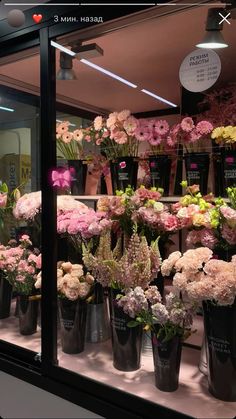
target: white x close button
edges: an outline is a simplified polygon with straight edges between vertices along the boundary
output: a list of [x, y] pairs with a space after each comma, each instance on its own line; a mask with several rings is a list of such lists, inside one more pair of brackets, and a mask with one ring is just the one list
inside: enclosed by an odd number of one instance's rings
[[222, 19], [219, 23], [219, 25], [223, 23], [224, 21], [228, 23], [230, 26], [231, 23], [227, 19], [230, 15], [232, 13], [229, 12], [226, 16], [222, 15], [219, 11], [219, 14]]

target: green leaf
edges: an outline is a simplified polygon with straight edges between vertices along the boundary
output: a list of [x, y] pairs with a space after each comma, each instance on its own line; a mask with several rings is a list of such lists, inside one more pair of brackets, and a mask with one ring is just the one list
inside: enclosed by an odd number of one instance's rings
[[127, 326], [131, 328], [134, 327], [138, 326], [140, 323], [138, 321], [134, 320], [129, 322], [128, 321]]
[[2, 191], [0, 192], [7, 193], [8, 193], [8, 187], [6, 183], [3, 183], [1, 186], [0, 190]]

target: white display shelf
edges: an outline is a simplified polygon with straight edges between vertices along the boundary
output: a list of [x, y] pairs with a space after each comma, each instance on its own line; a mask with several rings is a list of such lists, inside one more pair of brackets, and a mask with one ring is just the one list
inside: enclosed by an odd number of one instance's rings
[[[192, 348], [184, 347], [182, 353], [179, 386], [178, 390], [172, 393], [161, 392], [155, 387], [154, 378], [154, 370], [152, 356], [143, 353], [141, 364], [141, 368], [137, 371], [131, 372], [124, 372], [116, 370], [112, 364], [112, 351], [110, 340], [103, 343], [97, 344], [87, 344], [84, 352], [80, 354], [70, 355], [63, 353], [59, 342], [58, 349], [58, 354], [59, 366], [123, 391], [145, 399], [146, 400], [188, 415], [198, 419], [208, 418], [211, 419], [234, 419], [236, 412], [236, 402], [224, 402], [215, 398], [209, 394], [208, 388], [207, 379], [198, 369], [200, 351]], [[0, 338], [5, 341], [12, 343], [36, 352], [40, 352], [41, 345], [40, 340], [40, 328], [33, 336], [23, 336], [19, 334], [18, 323], [18, 319], [12, 315], [9, 319], [0, 320]]]

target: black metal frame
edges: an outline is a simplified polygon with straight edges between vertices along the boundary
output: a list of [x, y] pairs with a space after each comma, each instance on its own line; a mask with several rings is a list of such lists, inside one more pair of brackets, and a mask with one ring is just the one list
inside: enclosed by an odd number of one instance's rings
[[[130, 394], [64, 369], [57, 365], [57, 300], [56, 279], [56, 264], [57, 260], [56, 237], [56, 195], [49, 181], [49, 174], [51, 169], [56, 166], [56, 149], [55, 128], [56, 114], [55, 95], [56, 91], [55, 72], [55, 51], [50, 44], [50, 40], [56, 36], [62, 35], [84, 27], [84, 24], [68, 25], [64, 23], [52, 24], [51, 11], [47, 9], [47, 20], [37, 27], [31, 25], [20, 30], [15, 33], [11, 30], [6, 31], [6, 26], [1, 26], [0, 35], [1, 57], [29, 48], [40, 45], [40, 68], [41, 72], [40, 81], [41, 106], [40, 121], [41, 155], [42, 218], [42, 252], [43, 258], [42, 307], [42, 364], [35, 357], [35, 353], [28, 351], [7, 343], [0, 341], [0, 369], [60, 396], [70, 401], [104, 416], [118, 418], [123, 417], [133, 419], [160, 417], [164, 419], [173, 418], [191, 418], [191, 417], [163, 406], [145, 400]], [[108, 20], [146, 9], [148, 7], [126, 7], [125, 12], [120, 8], [113, 8], [104, 9], [104, 20]], [[90, 9], [83, 8], [85, 15], [89, 15]], [[27, 14], [26, 23], [31, 17], [31, 10]], [[93, 7], [91, 15], [96, 16], [96, 11]], [[81, 10], [78, 10], [78, 15], [81, 15]], [[66, 10], [69, 16], [71, 11]], [[37, 9], [33, 9], [36, 14]], [[98, 10], [98, 15], [102, 13]]]

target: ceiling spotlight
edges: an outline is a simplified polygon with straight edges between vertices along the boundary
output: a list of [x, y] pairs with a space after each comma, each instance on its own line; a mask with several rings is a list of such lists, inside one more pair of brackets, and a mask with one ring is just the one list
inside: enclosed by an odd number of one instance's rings
[[225, 11], [224, 9], [220, 8], [209, 8], [208, 13], [206, 25], [206, 33], [202, 41], [196, 45], [199, 48], [203, 48], [216, 49], [228, 47], [228, 44], [225, 42], [223, 37], [220, 31], [223, 29], [222, 15]]
[[59, 80], [76, 80], [77, 78], [75, 73], [72, 68], [73, 68], [73, 57], [64, 52], [60, 52], [60, 68], [57, 74], [57, 77], [55, 77]]

